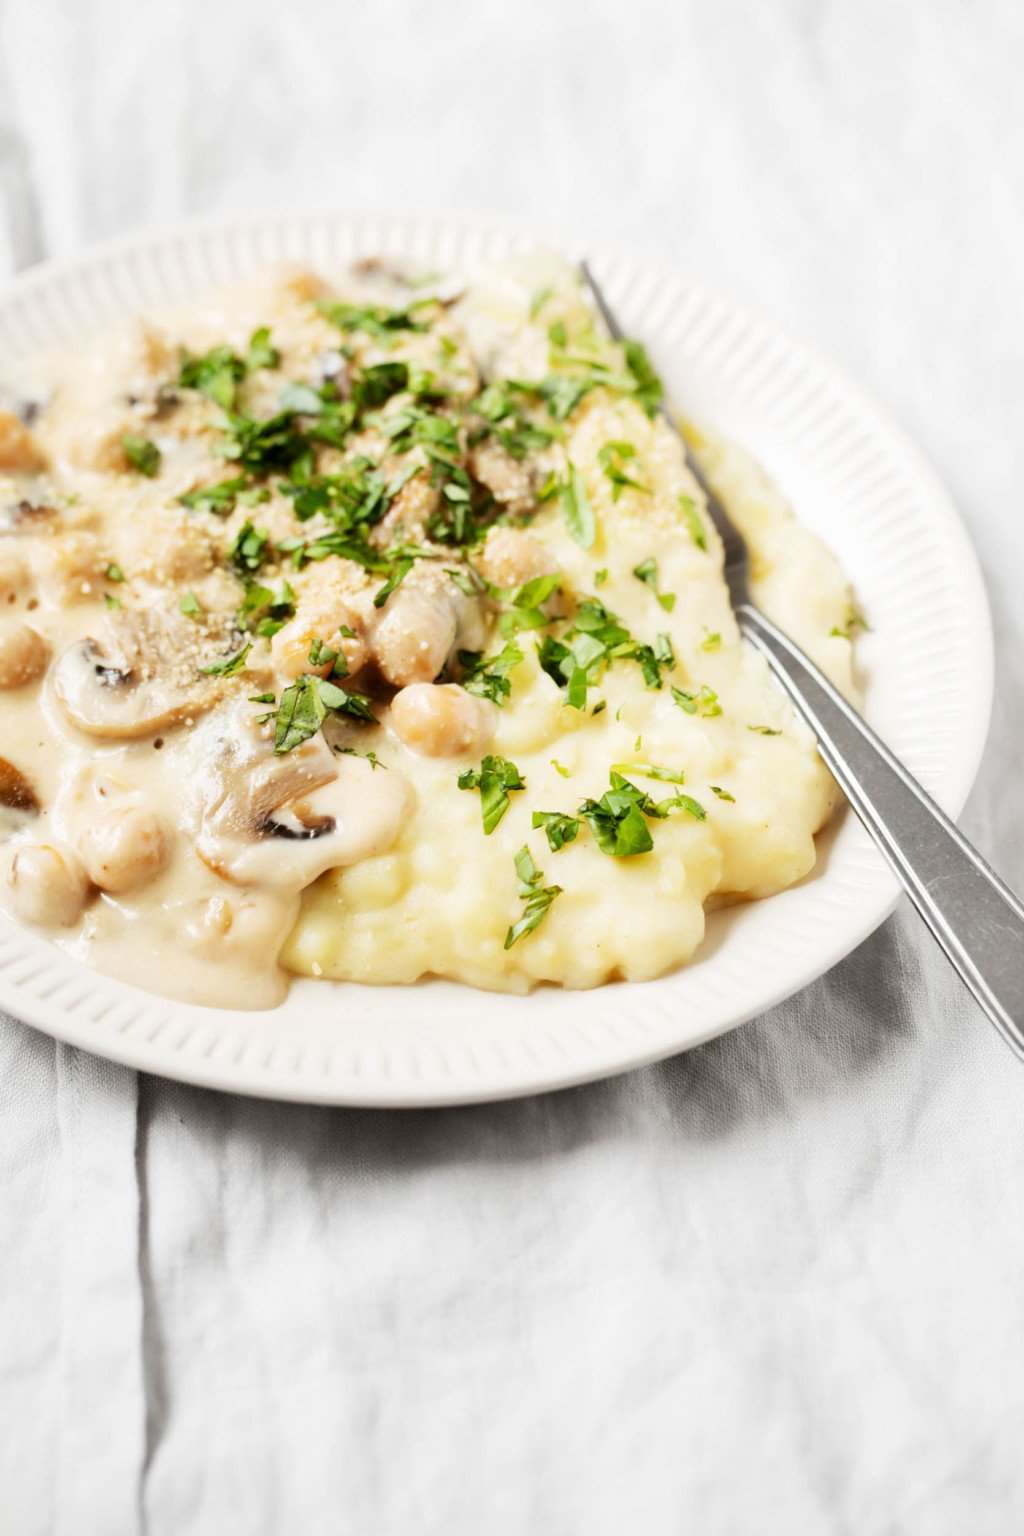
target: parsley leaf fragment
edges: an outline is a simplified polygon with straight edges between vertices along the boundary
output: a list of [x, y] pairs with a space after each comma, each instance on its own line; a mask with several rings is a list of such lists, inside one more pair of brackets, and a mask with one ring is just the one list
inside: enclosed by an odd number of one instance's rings
[[612, 485], [612, 500], [617, 502], [623, 489], [632, 488], [644, 494], [651, 494], [650, 488], [629, 474], [624, 467], [625, 463], [634, 459], [638, 453], [634, 444], [623, 440], [610, 440], [598, 451], [598, 460], [605, 476]]
[[640, 581], [647, 585], [654, 594], [662, 608], [669, 613], [673, 610], [676, 602], [676, 594], [666, 593], [659, 593], [658, 588], [658, 565], [656, 559], [649, 557], [633, 569], [632, 574]]
[[504, 943], [504, 949], [508, 950], [524, 935], [535, 930], [546, 915], [553, 901], [563, 890], [558, 886], [542, 887], [543, 874], [537, 870], [528, 848], [525, 844], [516, 855], [514, 860], [518, 881], [518, 895], [525, 904], [522, 917], [508, 929]]
[[678, 503], [682, 511], [692, 538], [696, 546], [703, 551], [707, 551], [707, 542], [705, 529], [692, 497], [681, 493], [678, 498]]
[[466, 691], [479, 697], [486, 698], [501, 707], [511, 691], [509, 675], [524, 658], [520, 648], [510, 639], [496, 656], [484, 659], [480, 653], [464, 651], [458, 652], [458, 659], [464, 673], [462, 685]]
[[126, 457], [135, 469], [148, 478], [153, 478], [158, 472], [162, 456], [159, 448], [150, 440], [140, 436], [131, 434], [123, 434], [120, 439], [121, 447]]
[[221, 658], [207, 665], [200, 667], [199, 671], [203, 674], [227, 678], [236, 675], [244, 666], [252, 647], [251, 642], [247, 642], [240, 650], [230, 656]]
[[570, 536], [584, 550], [592, 548], [596, 537], [596, 523], [583, 480], [578, 469], [570, 461], [566, 479], [557, 486], [562, 513]]
[[567, 843], [574, 841], [579, 831], [580, 818], [559, 812], [547, 812], [537, 811], [532, 814], [532, 825], [534, 829], [543, 827], [550, 847], [554, 851], [558, 851]]
[[370, 700], [362, 694], [351, 693], [332, 682], [312, 674], [305, 674], [283, 690], [278, 708], [261, 717], [262, 721], [275, 719], [275, 755], [284, 755], [317, 733], [330, 711], [347, 714], [370, 723], [376, 723]]
[[515, 764], [502, 757], [488, 754], [483, 759], [479, 770], [466, 770], [459, 775], [457, 782], [460, 790], [479, 789], [481, 794], [481, 810], [484, 833], [489, 836], [495, 829], [509, 807], [509, 793], [525, 789], [526, 783]]

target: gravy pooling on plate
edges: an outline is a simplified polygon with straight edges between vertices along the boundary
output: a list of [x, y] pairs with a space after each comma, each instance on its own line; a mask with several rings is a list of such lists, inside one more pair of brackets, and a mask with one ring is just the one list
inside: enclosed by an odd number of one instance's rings
[[[155, 992], [230, 1007], [270, 1007], [285, 994], [288, 972], [380, 983], [440, 974], [479, 986], [523, 992], [540, 980], [576, 987], [654, 976], [689, 959], [702, 939], [707, 905], [779, 892], [814, 866], [814, 835], [833, 809], [835, 787], [760, 656], [741, 645], [722, 576], [720, 545], [676, 440], [655, 412], [661, 388], [642, 347], [613, 345], [599, 333], [571, 269], [548, 257], [481, 271], [463, 287], [367, 263], [336, 284], [293, 270], [131, 326], [74, 356], [37, 359], [6, 384], [0, 432], [0, 906], [85, 961]], [[742, 450], [698, 439], [700, 459], [751, 545], [756, 600], [850, 693], [852, 598], [839, 566]]]

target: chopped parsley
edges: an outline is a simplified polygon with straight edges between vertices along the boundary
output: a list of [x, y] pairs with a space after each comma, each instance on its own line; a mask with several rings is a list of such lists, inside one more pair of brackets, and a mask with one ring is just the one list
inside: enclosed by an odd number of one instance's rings
[[195, 593], [190, 590], [182, 598], [179, 605], [179, 611], [183, 614], [190, 617], [198, 617], [203, 611], [202, 607]]
[[553, 293], [553, 286], [547, 285], [535, 290], [531, 296], [528, 313], [531, 320], [536, 318]]
[[[699, 802], [680, 792], [656, 803], [646, 791], [641, 790], [618, 770], [625, 765], [610, 769], [611, 787], [600, 800], [586, 799], [580, 805], [579, 814], [587, 823], [601, 850], [612, 857], [630, 857], [649, 852], [653, 847], [653, 839], [647, 823], [648, 819], [663, 820], [677, 807], [684, 810], [696, 820], [705, 820], [706, 812]], [[628, 765], [632, 772], [644, 772], [653, 777], [668, 777], [672, 770], [653, 771], [652, 765]], [[680, 782], [672, 777], [669, 782]]]
[[483, 758], [480, 770], [466, 770], [458, 776], [458, 787], [462, 790], [479, 789], [481, 794], [481, 812], [485, 836], [490, 835], [498, 825], [510, 805], [509, 793], [526, 789], [526, 783], [515, 765], [503, 757], [488, 755]]
[[681, 493], [678, 498], [678, 503], [682, 511], [692, 538], [697, 547], [703, 551], [707, 550], [706, 532], [694, 501], [690, 496]]
[[[422, 333], [427, 331], [428, 325], [414, 319], [411, 310], [417, 306], [410, 306], [404, 309], [390, 308], [382, 305], [363, 306], [331, 301], [318, 301], [317, 307], [327, 320], [345, 333], [361, 332], [381, 342], [394, 339], [396, 333], [404, 331]], [[420, 304], [432, 304], [434, 300], [422, 300]]]
[[671, 612], [674, 608], [676, 600], [675, 594], [667, 593], [659, 593], [658, 588], [658, 567], [657, 562], [653, 557], [649, 557], [634, 568], [632, 573], [637, 579], [649, 587], [656, 597], [662, 608], [667, 612]]
[[524, 935], [535, 930], [546, 915], [553, 901], [561, 892], [562, 888], [558, 886], [542, 887], [543, 875], [536, 868], [528, 848], [525, 844], [516, 855], [514, 863], [518, 879], [518, 895], [525, 904], [522, 917], [509, 927], [503, 946], [507, 951]]
[[245, 576], [258, 570], [265, 560], [269, 536], [265, 530], [257, 530], [248, 519], [238, 531], [227, 552], [229, 562], [238, 574]]
[[533, 578], [517, 589], [507, 592], [491, 588], [490, 595], [508, 602], [509, 608], [499, 617], [499, 627], [503, 635], [507, 638], [522, 630], [536, 630], [546, 626], [551, 622], [543, 611], [543, 606], [553, 595], [563, 579], [560, 574], [554, 573]]
[[178, 498], [181, 504], [192, 510], [204, 510], [220, 515], [228, 515], [234, 508], [236, 503], [247, 490], [251, 492], [250, 481], [244, 476], [238, 476], [208, 487], [201, 487]]
[[253, 628], [258, 635], [268, 639], [278, 632], [295, 613], [296, 595], [288, 582], [284, 581], [278, 594], [258, 583], [249, 581], [247, 585], [243, 602], [239, 610], [238, 619], [240, 627]]
[[686, 714], [695, 715], [699, 712], [704, 719], [722, 715], [722, 709], [717, 693], [707, 685], [703, 685], [696, 693], [671, 686], [672, 699]]
[[636, 458], [637, 452], [635, 445], [625, 440], [610, 440], [598, 451], [598, 460], [604, 474], [611, 484], [613, 501], [617, 501], [623, 489], [632, 488], [644, 494], [651, 494], [650, 488], [627, 472], [625, 468], [626, 463]]
[[120, 439], [121, 448], [131, 465], [146, 477], [153, 478], [158, 472], [161, 462], [161, 453], [157, 445], [147, 438], [131, 434], [123, 434]]
[[571, 708], [585, 709], [588, 687], [599, 682], [608, 664], [620, 659], [630, 659], [640, 665], [647, 688], [658, 689], [662, 687], [662, 671], [675, 667], [675, 657], [670, 637], [663, 633], [657, 635], [653, 645], [637, 641], [619, 620], [597, 598], [585, 598], [580, 603], [573, 623], [560, 640], [548, 635], [537, 648], [540, 666], [557, 684], [565, 686], [565, 701]]
[[[311, 641], [308, 657], [309, 663], [312, 667], [329, 666], [328, 677], [343, 677], [348, 675], [348, 666], [343, 652], [339, 649], [334, 649], [326, 645], [324, 641], [318, 637], [314, 637]], [[352, 632], [345, 627], [346, 637], [351, 636]]]
[[627, 340], [624, 344], [624, 350], [626, 366], [632, 379], [637, 402], [649, 417], [654, 417], [662, 402], [664, 393], [661, 380], [651, 363], [645, 348], [639, 341]]
[[833, 626], [829, 633], [833, 637], [851, 639], [855, 629], [859, 628], [867, 631], [871, 629], [865, 617], [856, 610], [853, 606], [849, 604], [845, 626]]
[[570, 537], [584, 550], [592, 548], [596, 537], [596, 523], [583, 480], [578, 469], [570, 462], [565, 480], [559, 483], [557, 489], [562, 512]]
[[415, 556], [403, 556], [397, 560], [384, 584], [375, 594], [373, 600], [374, 607], [378, 609], [384, 606], [391, 595], [411, 571], [415, 562]]
[[221, 658], [207, 665], [200, 667], [199, 671], [203, 674], [227, 678], [235, 675], [242, 670], [252, 648], [251, 642], [247, 642], [241, 649], [230, 656]]
[[380, 760], [376, 752], [372, 750], [362, 753], [353, 747], [349, 746], [342, 748], [334, 748], [343, 755], [349, 755], [361, 758], [369, 762], [372, 770], [376, 770], [378, 767], [386, 771], [389, 766]]
[[484, 659], [480, 653], [464, 651], [458, 652], [458, 659], [463, 671], [462, 685], [467, 692], [490, 700], [501, 707], [512, 690], [509, 675], [523, 659], [523, 653], [514, 641], [509, 640], [497, 655]]
[[708, 630], [707, 626], [703, 626], [705, 631], [704, 638], [701, 643], [701, 649], [707, 652], [715, 651], [721, 647], [722, 641], [722, 637], [720, 632], [712, 632]]
[[534, 829], [543, 827], [550, 847], [554, 851], [558, 851], [567, 843], [576, 839], [580, 826], [580, 818], [559, 812], [538, 812], [532, 814], [532, 825]]
[[613, 764], [613, 769], [620, 774], [632, 773], [657, 780], [673, 783], [680, 785], [685, 784], [685, 775], [683, 771], [658, 766], [643, 762]]
[[718, 799], [728, 802], [735, 803], [735, 797], [730, 793], [721, 787], [713, 784], [709, 786], [712, 792]]
[[112, 562], [106, 567], [105, 574], [106, 578], [115, 583], [120, 583], [124, 582], [125, 578], [123, 571], [118, 564]]
[[651, 798], [613, 769], [610, 776], [611, 788], [599, 800], [585, 799], [580, 806], [580, 816], [585, 819], [601, 851], [613, 857], [629, 857], [639, 855], [653, 850], [653, 840], [644, 815], [644, 808]]
[[775, 737], [782, 734], [781, 729], [772, 728], [765, 725], [759, 725], [751, 724], [747, 728], [752, 732], [769, 737]]
[[193, 356], [183, 351], [181, 359], [178, 381], [180, 387], [197, 390], [205, 395], [226, 412], [234, 411], [239, 385], [252, 373], [259, 369], [276, 367], [280, 360], [279, 353], [270, 343], [269, 328], [262, 327], [253, 332], [246, 357], [239, 357], [229, 345], [221, 345], [200, 356]]
[[[260, 717], [260, 723], [275, 721], [275, 755], [283, 755], [318, 733], [330, 712], [345, 714], [370, 723], [376, 723], [370, 700], [364, 695], [347, 691], [329, 680], [314, 674], [303, 674], [297, 681], [284, 689], [278, 707]], [[273, 695], [258, 698], [258, 702], [274, 703]]]

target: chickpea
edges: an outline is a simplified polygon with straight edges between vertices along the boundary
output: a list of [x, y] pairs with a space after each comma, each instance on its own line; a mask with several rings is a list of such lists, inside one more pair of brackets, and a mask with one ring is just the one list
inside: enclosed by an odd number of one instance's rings
[[38, 445], [30, 432], [16, 415], [8, 411], [0, 410], [0, 469], [27, 474], [39, 472], [45, 465], [45, 460]]
[[31, 597], [34, 592], [34, 582], [26, 554], [20, 549], [13, 547], [15, 540], [0, 538], [0, 605], [13, 606], [27, 596]]
[[46, 927], [70, 927], [78, 920], [90, 888], [85, 868], [75, 851], [60, 842], [45, 844], [29, 844], [18, 849], [11, 863], [7, 881], [13, 892], [13, 910], [22, 921]]
[[89, 532], [67, 532], [58, 540], [43, 544], [36, 550], [35, 564], [40, 586], [47, 601], [57, 604], [71, 603], [94, 594], [111, 557], [104, 553], [96, 536]]
[[455, 756], [481, 752], [490, 742], [496, 725], [497, 709], [491, 702], [467, 693], [461, 686], [449, 684], [415, 683], [401, 690], [391, 702], [391, 724], [401, 741], [415, 753], [434, 757]]
[[324, 280], [315, 272], [296, 263], [292, 264], [286, 263], [271, 274], [271, 283], [273, 288], [284, 297], [302, 302], [310, 302], [324, 296], [328, 287]]
[[146, 511], [133, 518], [119, 538], [117, 551], [120, 563], [129, 574], [165, 585], [191, 584], [203, 580], [215, 567], [213, 547], [206, 530], [183, 510], [161, 505], [155, 512]]
[[[277, 670], [293, 678], [307, 672], [315, 672], [322, 676], [329, 675], [334, 664], [330, 662], [318, 667], [311, 666], [309, 656], [313, 639], [320, 639], [330, 649], [344, 656], [348, 674], [354, 674], [365, 664], [368, 654], [367, 644], [358, 632], [359, 616], [335, 600], [329, 617], [326, 612], [317, 614], [300, 613], [272, 637], [271, 652]], [[339, 629], [342, 624], [354, 632], [352, 636], [342, 636]]]
[[166, 864], [170, 849], [170, 839], [164, 822], [151, 812], [136, 806], [107, 812], [91, 824], [79, 839], [79, 849], [88, 875], [99, 888], [113, 894], [125, 893], [153, 880]]
[[507, 527], [496, 527], [489, 531], [477, 564], [481, 574], [494, 585], [505, 588], [518, 587], [539, 576], [553, 574], [557, 567], [545, 547], [527, 532]]
[[433, 681], [442, 669], [455, 641], [458, 626], [455, 605], [442, 591], [403, 585], [391, 597], [376, 628], [373, 644], [374, 655], [383, 676], [397, 686]]
[[10, 622], [0, 619], [0, 690], [16, 689], [36, 680], [46, 668], [50, 654], [48, 643], [33, 629], [23, 622]]

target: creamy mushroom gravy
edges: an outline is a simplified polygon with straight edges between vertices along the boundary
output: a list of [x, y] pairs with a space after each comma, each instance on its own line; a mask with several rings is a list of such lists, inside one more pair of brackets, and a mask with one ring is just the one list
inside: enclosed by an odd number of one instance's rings
[[[463, 289], [368, 262], [335, 284], [294, 269], [123, 330], [72, 358], [34, 359], [0, 394], [0, 516], [0, 906], [79, 958], [152, 991], [229, 1007], [272, 1007], [286, 992], [288, 971], [383, 983], [436, 974], [516, 991], [543, 979], [573, 986], [655, 975], [688, 959], [703, 937], [705, 906], [782, 890], [814, 865], [814, 835], [831, 812], [835, 787], [760, 658], [742, 646], [728, 605], [718, 541], [678, 446], [655, 412], [660, 386], [641, 347], [615, 347], [599, 334], [571, 269], [548, 257], [477, 273]], [[853, 613], [843, 573], [742, 451], [698, 439], [700, 457], [751, 542], [758, 599], [849, 693]]]

